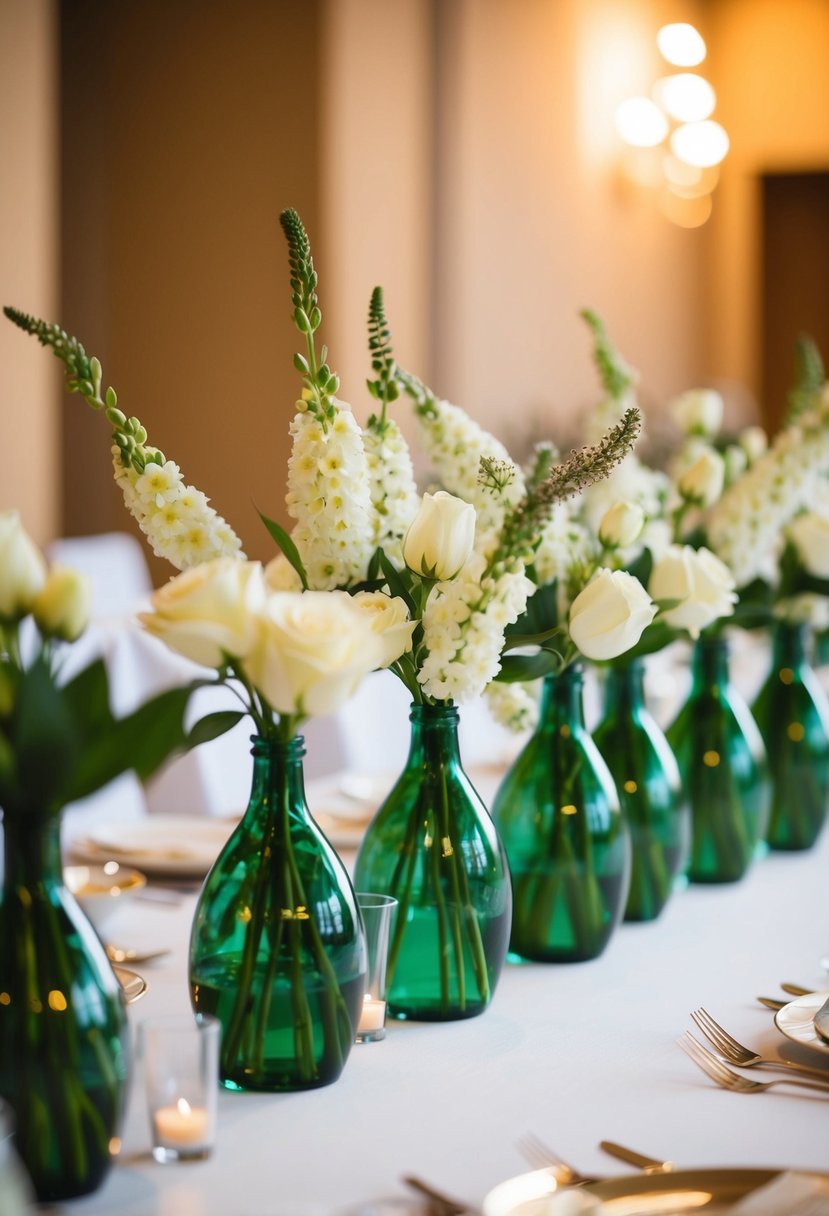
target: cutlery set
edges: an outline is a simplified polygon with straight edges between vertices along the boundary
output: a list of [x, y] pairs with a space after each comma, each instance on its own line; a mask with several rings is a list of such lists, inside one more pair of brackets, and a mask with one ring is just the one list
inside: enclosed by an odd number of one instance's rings
[[[742, 1093], [754, 1093], [763, 1092], [777, 1086], [797, 1087], [829, 1094], [829, 1069], [809, 1066], [791, 1061], [764, 1056], [735, 1039], [703, 1007], [692, 1012], [691, 1016], [694, 1023], [715, 1049], [711, 1051], [687, 1031], [677, 1040], [678, 1044], [706, 1075], [723, 1088]], [[829, 998], [814, 1014], [814, 1027], [821, 1041], [829, 1047]], [[732, 1065], [742, 1069], [769, 1068], [796, 1076], [789, 1075], [766, 1081], [755, 1080], [735, 1071]], [[797, 997], [814, 995], [810, 991], [793, 984], [782, 984], [783, 990]], [[762, 1003], [772, 1003], [768, 997]], [[787, 1002], [779, 1002], [781, 1009]]]

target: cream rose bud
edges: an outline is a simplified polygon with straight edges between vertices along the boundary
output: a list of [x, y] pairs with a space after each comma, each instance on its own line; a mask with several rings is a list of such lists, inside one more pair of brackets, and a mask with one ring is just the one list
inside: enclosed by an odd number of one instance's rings
[[795, 518], [789, 527], [789, 535], [796, 549], [801, 562], [808, 573], [818, 578], [829, 578], [829, 520], [813, 512], [808, 512]]
[[752, 464], [764, 454], [768, 447], [768, 438], [764, 428], [756, 424], [741, 431], [737, 440], [747, 456], [748, 463]]
[[672, 545], [653, 569], [647, 590], [655, 600], [679, 600], [678, 604], [664, 613], [664, 621], [673, 627], [687, 630], [692, 638], [698, 637], [701, 630], [719, 618], [731, 615], [737, 599], [734, 579], [728, 567], [710, 551], [704, 548], [696, 550], [689, 546]]
[[599, 525], [599, 539], [605, 548], [625, 548], [631, 545], [640, 537], [645, 521], [644, 511], [638, 504], [624, 500], [616, 503], [603, 515]]
[[677, 423], [685, 434], [697, 434], [712, 437], [718, 433], [722, 424], [723, 408], [723, 400], [720, 394], [714, 390], [694, 389], [685, 392], [671, 402], [669, 409]]
[[608, 660], [623, 654], [637, 644], [644, 630], [656, 615], [657, 609], [637, 578], [624, 571], [611, 571], [602, 567], [574, 600], [570, 608], [569, 630], [572, 641], [587, 658], [595, 660]]
[[92, 598], [90, 581], [87, 577], [72, 569], [56, 565], [49, 570], [45, 584], [34, 600], [32, 607], [33, 616], [42, 635], [46, 637], [55, 637], [68, 642], [74, 642], [88, 626]]
[[222, 557], [193, 567], [173, 579], [152, 595], [153, 612], [139, 614], [139, 618], [147, 630], [162, 640], [170, 649], [204, 666], [218, 668], [225, 663], [227, 656], [237, 659], [245, 657], [256, 639], [257, 617], [264, 607], [266, 592], [261, 564], [230, 557]]
[[713, 449], [707, 449], [697, 459], [680, 477], [677, 488], [682, 498], [700, 507], [708, 507], [718, 500], [722, 494], [725, 477], [725, 464], [721, 455]]
[[384, 656], [380, 666], [387, 667], [412, 647], [412, 635], [417, 622], [410, 619], [405, 601], [399, 597], [392, 597], [381, 591], [359, 592], [352, 597], [353, 602], [366, 614], [374, 631], [381, 639], [384, 645]]
[[17, 510], [11, 510], [0, 513], [0, 620], [18, 620], [29, 613], [34, 599], [46, 581], [46, 564], [41, 553], [31, 540], [23, 528]]
[[384, 665], [386, 648], [382, 635], [374, 631], [370, 614], [356, 604], [346, 592], [309, 591], [304, 593], [273, 592], [259, 618], [256, 643], [242, 665], [247, 676], [275, 710], [282, 714], [316, 715], [333, 712], [352, 695], [366, 674]]
[[419, 510], [404, 539], [403, 554], [406, 565], [416, 573], [442, 581], [454, 578], [465, 564], [472, 551], [475, 537], [476, 513], [472, 505], [445, 491], [438, 491], [434, 494], [425, 493]]

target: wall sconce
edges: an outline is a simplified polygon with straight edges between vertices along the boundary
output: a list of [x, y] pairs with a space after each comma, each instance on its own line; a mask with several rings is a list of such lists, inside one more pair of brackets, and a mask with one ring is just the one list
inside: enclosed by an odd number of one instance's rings
[[710, 82], [697, 72], [686, 70], [697, 67], [705, 58], [706, 48], [703, 38], [691, 24], [675, 23], [660, 28], [656, 40], [659, 51], [667, 63], [680, 70], [656, 79], [649, 96], [631, 97], [621, 103], [615, 112], [615, 126], [628, 151], [625, 167], [628, 176], [638, 184], [658, 190], [661, 210], [673, 222], [685, 227], [698, 227], [705, 223], [712, 211], [712, 193], [718, 181], [720, 164], [728, 153], [729, 139], [726, 130], [711, 117], [716, 107], [716, 94]]

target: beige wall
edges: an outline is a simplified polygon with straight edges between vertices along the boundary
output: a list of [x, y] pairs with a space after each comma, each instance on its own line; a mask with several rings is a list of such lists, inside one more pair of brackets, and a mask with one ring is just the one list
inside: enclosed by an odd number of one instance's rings
[[[54, 315], [57, 291], [57, 185], [56, 88], [57, 48], [54, 7], [51, 0], [6, 1], [0, 4], [0, 145], [3, 151], [0, 178], [0, 302], [37, 314]], [[52, 360], [3, 318], [0, 322], [0, 510], [17, 507], [30, 534], [41, 544], [51, 538], [57, 526], [59, 494], [56, 427], [57, 373]]]
[[709, 319], [707, 338], [711, 362], [719, 375], [732, 378], [758, 393], [760, 373], [760, 194], [758, 174], [784, 170], [829, 170], [829, 3], [825, 0], [715, 0], [708, 6], [711, 56], [723, 122], [731, 136], [731, 147], [715, 197], [706, 313]]

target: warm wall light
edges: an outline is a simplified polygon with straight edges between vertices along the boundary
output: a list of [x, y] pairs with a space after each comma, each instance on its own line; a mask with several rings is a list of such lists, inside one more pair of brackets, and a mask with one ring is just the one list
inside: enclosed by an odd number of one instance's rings
[[678, 73], [658, 80], [654, 86], [654, 96], [666, 112], [673, 118], [681, 122], [696, 122], [708, 119], [716, 106], [716, 95], [710, 83], [700, 75], [692, 73]]
[[702, 62], [706, 55], [706, 46], [704, 40], [694, 26], [687, 23], [674, 23], [662, 27], [657, 34], [657, 45], [663, 57], [674, 66], [685, 67], [693, 67]]
[[634, 97], [622, 102], [617, 108], [615, 115], [616, 128], [623, 140], [632, 146], [645, 148], [654, 147], [662, 143], [668, 133], [669, 127], [666, 117], [657, 104], [646, 97]]
[[678, 127], [671, 135], [670, 142], [672, 150], [679, 159], [699, 168], [708, 168], [718, 165], [725, 157], [729, 149], [729, 139], [727, 133], [719, 123], [709, 120], [708, 121], [687, 123]]
[[[661, 77], [652, 87], [652, 97], [631, 97], [618, 106], [615, 113], [616, 130], [628, 146], [623, 169], [631, 182], [658, 190], [660, 208], [671, 221], [685, 227], [697, 227], [706, 222], [712, 210], [711, 194], [718, 181], [718, 166], [729, 151], [729, 138], [724, 128], [710, 117], [716, 107], [716, 94], [711, 84], [699, 73], [683, 71]], [[676, 23], [659, 29], [657, 43], [664, 58], [675, 66], [694, 67], [706, 57], [705, 41], [694, 27], [686, 23]], [[646, 164], [639, 163], [646, 153], [649, 157]]]

